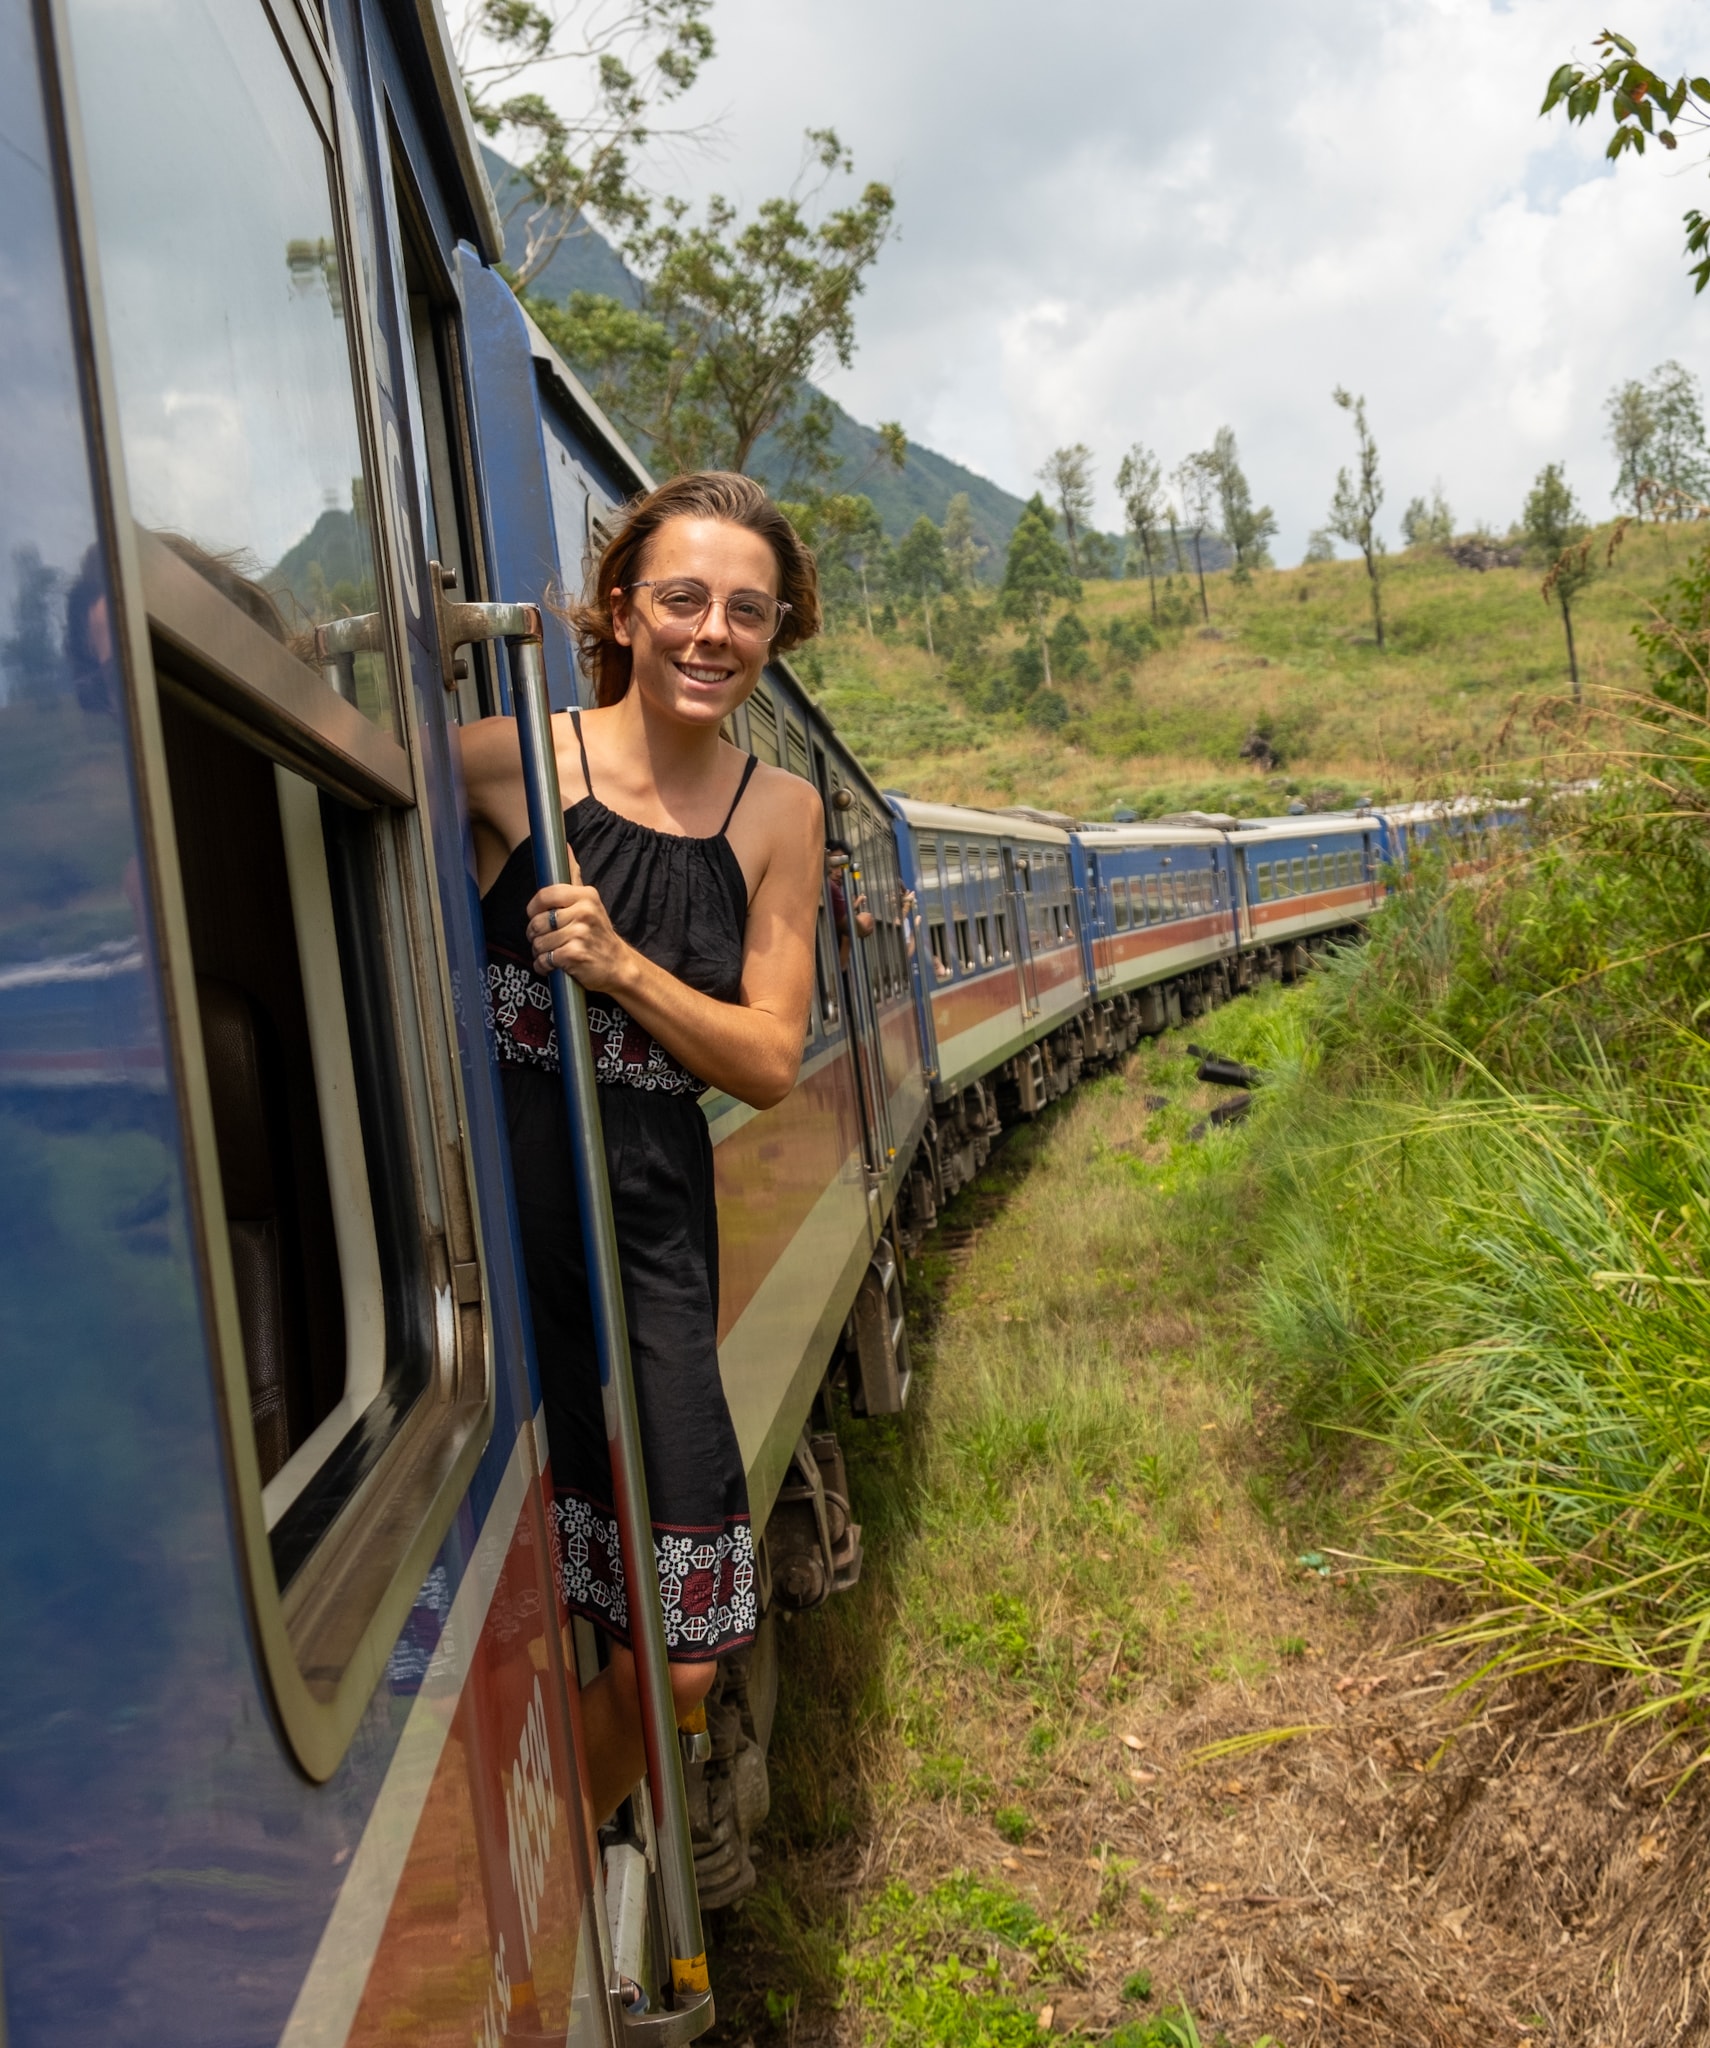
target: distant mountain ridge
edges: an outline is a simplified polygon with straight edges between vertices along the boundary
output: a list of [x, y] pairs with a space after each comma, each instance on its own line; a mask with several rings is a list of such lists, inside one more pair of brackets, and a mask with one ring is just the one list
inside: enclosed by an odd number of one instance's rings
[[[983, 565], [983, 578], [995, 581], [1024, 501], [955, 461], [910, 441], [905, 466], [900, 472], [876, 458], [877, 435], [831, 400], [834, 422], [829, 446], [840, 466], [833, 480], [839, 488], [863, 493], [871, 499], [888, 535], [899, 540], [922, 514], [942, 525], [951, 498], [959, 492], [968, 495], [977, 536], [990, 551]], [[565, 239], [529, 288], [536, 294], [561, 302], [580, 289], [639, 305], [641, 287], [618, 253], [598, 231], [584, 222]], [[528, 189], [514, 168], [493, 150], [483, 147], [483, 157], [505, 227], [507, 262], [521, 262], [524, 224], [529, 204]], [[791, 468], [787, 455], [770, 436], [759, 444], [754, 467], [774, 486], [782, 486]]]

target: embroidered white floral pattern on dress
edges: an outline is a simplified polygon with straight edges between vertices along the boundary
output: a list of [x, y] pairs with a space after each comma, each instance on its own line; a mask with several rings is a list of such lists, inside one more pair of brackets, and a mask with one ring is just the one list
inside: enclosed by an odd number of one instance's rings
[[[486, 992], [488, 1014], [498, 1058], [504, 1062], [538, 1067], [551, 1072], [559, 1071], [558, 1044], [549, 983], [527, 964], [488, 949]], [[701, 1094], [705, 1086], [617, 1004], [603, 995], [589, 999], [587, 1013], [598, 1082], [672, 1094]]]
[[[747, 1519], [732, 1519], [721, 1529], [685, 1530], [654, 1526], [654, 1541], [667, 1650], [716, 1657], [752, 1638], [758, 1623], [757, 1596], [751, 1528]], [[615, 1516], [575, 1492], [558, 1491], [553, 1505], [562, 1592], [569, 1608], [626, 1639], [629, 1629], [627, 1594]]]

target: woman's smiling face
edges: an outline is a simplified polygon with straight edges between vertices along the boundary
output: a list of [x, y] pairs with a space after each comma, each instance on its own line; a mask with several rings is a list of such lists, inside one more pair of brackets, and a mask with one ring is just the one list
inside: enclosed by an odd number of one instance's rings
[[[768, 541], [745, 527], [717, 519], [679, 517], [664, 522], [643, 553], [638, 580], [648, 586], [611, 596], [614, 638], [632, 650], [632, 682], [654, 707], [688, 724], [715, 727], [753, 691], [770, 650], [771, 641], [731, 632], [724, 601], [744, 591], [777, 597], [779, 568]], [[689, 632], [665, 619], [653, 600], [659, 587], [677, 582], [700, 585], [717, 601]]]

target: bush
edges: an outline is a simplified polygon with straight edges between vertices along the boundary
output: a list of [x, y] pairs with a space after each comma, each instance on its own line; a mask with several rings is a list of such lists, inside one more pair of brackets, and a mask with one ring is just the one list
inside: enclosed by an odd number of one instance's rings
[[1067, 701], [1056, 688], [1041, 688], [1034, 693], [1027, 703], [1027, 722], [1045, 731], [1058, 731], [1068, 722], [1070, 711]]

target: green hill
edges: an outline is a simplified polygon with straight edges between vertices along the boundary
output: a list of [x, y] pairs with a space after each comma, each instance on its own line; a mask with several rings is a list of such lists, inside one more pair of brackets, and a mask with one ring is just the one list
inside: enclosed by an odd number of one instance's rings
[[1391, 556], [1385, 570], [1386, 648], [1375, 646], [1363, 564], [1348, 561], [1258, 573], [1244, 590], [1226, 573], [1208, 577], [1211, 625], [1205, 627], [1190, 580], [1176, 577], [1153, 647], [1146, 582], [1088, 582], [1075, 613], [1084, 632], [1055, 632], [1053, 694], [1027, 675], [1016, 635], [979, 599], [961, 625], [952, 607], [935, 607], [933, 655], [918, 613], [870, 636], [852, 614], [793, 660], [842, 734], [882, 783], [924, 798], [995, 806], [1024, 802], [1095, 818], [1127, 806], [1146, 816], [1198, 807], [1250, 816], [1278, 813], [1297, 795], [1314, 808], [1342, 807], [1364, 794], [1394, 798], [1593, 772], [1603, 707], [1643, 682], [1632, 632], [1686, 557], [1678, 532], [1630, 528], [1614, 564], [1576, 602], [1575, 625], [1590, 726], [1570, 714], [1562, 623], [1532, 567], [1467, 570], [1436, 549]]

